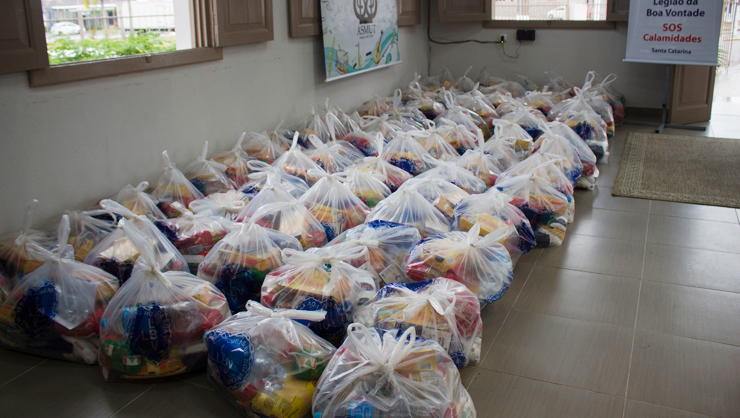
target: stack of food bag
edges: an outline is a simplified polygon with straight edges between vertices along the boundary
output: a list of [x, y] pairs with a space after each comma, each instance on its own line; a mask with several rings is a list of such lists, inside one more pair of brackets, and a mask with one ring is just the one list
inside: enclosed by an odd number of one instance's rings
[[51, 251], [56, 244], [55, 237], [46, 231], [36, 230], [31, 228], [34, 213], [39, 201], [34, 199], [26, 206], [22, 230], [16, 233], [12, 233], [0, 238], [0, 267], [8, 276], [11, 286], [17, 284], [20, 279], [27, 274], [32, 272], [43, 264], [42, 260], [38, 259], [29, 251], [32, 244], [36, 244]]
[[[223, 192], [235, 189], [237, 185], [226, 175], [227, 166], [223, 164], [213, 161], [207, 159], [208, 145], [208, 141], [205, 141], [201, 155], [197, 158], [186, 167], [183, 173], [186, 177], [200, 193], [206, 196], [213, 193]], [[181, 202], [187, 207], [185, 203]]]
[[383, 182], [383, 178], [380, 174], [363, 171], [355, 167], [350, 167], [343, 173], [342, 180], [343, 184], [363, 202], [368, 208], [372, 208], [391, 194], [390, 189]]
[[272, 166], [282, 169], [289, 174], [300, 178], [306, 182], [310, 187], [319, 179], [308, 174], [308, 170], [317, 170], [324, 171], [311, 158], [302, 152], [298, 145], [299, 134], [296, 132], [293, 137], [293, 141], [290, 149], [273, 162]]
[[237, 187], [241, 186], [248, 181], [249, 169], [248, 162], [251, 158], [242, 147], [242, 144], [246, 136], [246, 132], [244, 132], [231, 150], [214, 155], [211, 160], [226, 167], [225, 172], [226, 175], [233, 183]]
[[[72, 245], [74, 250], [74, 258], [78, 261], [82, 262], [93, 247], [116, 228], [116, 217], [112, 214], [104, 210], [93, 210], [91, 211], [67, 211], [66, 214], [69, 218], [70, 228], [69, 235], [67, 243]], [[60, 246], [66, 244], [59, 242]]]
[[355, 166], [358, 170], [379, 175], [381, 180], [392, 192], [397, 190], [404, 182], [413, 177], [408, 172], [390, 163], [382, 158], [384, 143], [383, 137], [377, 133], [376, 138], [377, 147], [379, 155], [372, 157], [367, 157]]
[[464, 198], [471, 194], [447, 180], [443, 178], [428, 176], [430, 177], [421, 177], [415, 178], [405, 183], [400, 190], [411, 190], [418, 193], [431, 204], [451, 222], [455, 206]]
[[181, 171], [176, 168], [169, 158], [167, 151], [163, 151], [162, 156], [165, 167], [156, 184], [150, 188], [148, 192], [157, 200], [158, 208], [168, 217], [174, 217], [179, 216], [179, 212], [171, 207], [171, 203], [178, 202], [187, 207], [192, 201], [204, 198], [204, 196], [185, 176]]
[[367, 216], [367, 222], [379, 220], [415, 226], [423, 238], [432, 235], [451, 231], [449, 221], [442, 212], [441, 212], [420, 193], [412, 188], [407, 188], [393, 193], [387, 198], [379, 203]]

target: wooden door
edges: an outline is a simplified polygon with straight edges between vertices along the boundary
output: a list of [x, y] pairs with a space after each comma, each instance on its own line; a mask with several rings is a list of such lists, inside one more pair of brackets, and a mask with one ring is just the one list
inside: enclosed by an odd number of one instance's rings
[[716, 68], [712, 66], [699, 66], [678, 65], [674, 66], [669, 113], [670, 124], [687, 124], [710, 121]]
[[0, 0], [0, 74], [49, 67], [41, 7], [41, 1], [29, 0]]
[[294, 38], [299, 37], [314, 36], [322, 33], [320, 5], [320, 0], [289, 0], [289, 17], [290, 37]]
[[421, 24], [421, 0], [397, 0], [398, 26], [412, 26]]
[[213, 16], [213, 32], [215, 36], [215, 46], [220, 47], [270, 41], [274, 39], [273, 24], [273, 15], [272, 0], [213, 0], [212, 4]]

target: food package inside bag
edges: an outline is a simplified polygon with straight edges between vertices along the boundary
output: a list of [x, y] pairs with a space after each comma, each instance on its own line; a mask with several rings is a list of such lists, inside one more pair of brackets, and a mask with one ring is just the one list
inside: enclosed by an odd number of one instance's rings
[[418, 175], [432, 168], [431, 162], [433, 159], [420, 143], [409, 133], [401, 133], [388, 143], [383, 149], [381, 156], [384, 160], [412, 175]]
[[527, 91], [527, 92], [539, 90], [539, 86], [531, 80], [526, 76], [517, 74], [517, 78], [519, 79], [520, 83]]
[[265, 228], [252, 222], [239, 224], [228, 234], [212, 248], [199, 265], [197, 276], [214, 284], [225, 295], [232, 313], [243, 311], [248, 301], [260, 299], [262, 285], [267, 274], [273, 270], [283, 265], [281, 250], [287, 248], [302, 250], [300, 242], [293, 237], [272, 229]]
[[510, 81], [506, 80], [506, 81], [499, 83], [492, 87], [492, 89], [503, 93], [510, 93], [514, 98], [518, 98], [523, 97], [526, 93], [526, 88], [519, 83], [514, 81]]
[[354, 167], [361, 171], [376, 174], [381, 176], [384, 184], [393, 192], [399, 188], [404, 182], [412, 177], [412, 175], [400, 168], [390, 163], [382, 158], [385, 141], [381, 134], [376, 134], [376, 142], [379, 155], [374, 157], [366, 157]]
[[385, 97], [381, 97], [376, 95], [373, 99], [365, 102], [357, 109], [357, 113], [361, 116], [379, 116], [387, 111], [390, 107], [390, 98]]
[[438, 80], [439, 86], [447, 90], [450, 90], [456, 81], [447, 67], [441, 67], [436, 76], [437, 80]]
[[506, 80], [501, 78], [495, 77], [491, 75], [486, 67], [484, 67], [477, 76], [476, 81], [483, 87], [491, 87], [498, 84], [505, 82]]
[[182, 213], [181, 217], [154, 222], [156, 226], [179, 251], [183, 256], [188, 264], [189, 270], [192, 274], [196, 274], [199, 265], [206, 255], [229, 231], [234, 224], [221, 216], [213, 216], [209, 210], [195, 214], [178, 203], [174, 203], [173, 207]]
[[554, 106], [554, 104], [551, 98], [552, 92], [546, 91], [547, 87], [544, 91], [529, 91], [525, 94], [524, 99], [524, 103], [530, 107], [539, 111], [545, 116], [547, 117]]
[[323, 142], [330, 141], [330, 134], [326, 125], [319, 112], [316, 112], [312, 105], [310, 115], [302, 119], [295, 124], [292, 129], [294, 133], [298, 133], [298, 143], [301, 147], [307, 149], [312, 147], [308, 139], [310, 135], [315, 135]]
[[456, 207], [454, 213], [454, 225], [458, 230], [466, 232], [471, 230], [474, 225], [479, 225], [481, 235], [485, 236], [494, 231], [514, 227], [512, 231], [501, 242], [508, 250], [514, 266], [521, 255], [527, 253], [533, 249], [536, 244], [534, 232], [529, 221], [522, 211], [510, 203], [514, 199], [494, 188], [485, 193], [464, 198]]
[[[531, 153], [531, 149], [533, 141], [532, 135], [520, 125], [516, 122], [505, 119], [499, 119], [494, 122], [494, 134], [493, 139], [508, 138], [514, 138], [514, 149], [517, 155], [517, 160], [520, 161], [528, 157]], [[541, 132], [538, 127], [538, 132]], [[490, 153], [496, 155], [492, 152], [488, 152]]]
[[576, 148], [580, 160], [583, 167], [583, 172], [577, 183], [576, 187], [591, 190], [593, 189], [599, 176], [599, 171], [596, 165], [597, 159], [595, 155], [588, 145], [582, 140], [578, 134], [565, 124], [557, 121], [548, 122], [547, 126], [555, 133], [564, 137]]
[[311, 173], [312, 174], [321, 177], [299, 200], [320, 223], [324, 228], [328, 242], [346, 230], [352, 228], [365, 222], [366, 217], [370, 210], [351, 190], [339, 180], [344, 177], [344, 173], [330, 174], [323, 172]]
[[59, 224], [58, 236], [59, 247], [54, 253], [32, 242], [30, 251], [35, 252], [38, 259], [43, 261], [42, 265], [24, 278], [7, 296], [6, 300], [0, 305], [0, 345], [10, 349], [50, 358], [89, 364], [97, 364], [99, 342], [98, 335], [100, 322], [104, 309], [119, 287], [118, 279], [99, 269], [74, 260], [74, 249], [67, 242], [70, 231], [69, 217], [65, 214]]
[[105, 210], [93, 210], [89, 211], [66, 211], [69, 220], [70, 230], [67, 243], [73, 246], [75, 260], [82, 262], [93, 247], [114, 230], [117, 226], [117, 220], [116, 216]]
[[570, 113], [556, 120], [564, 123], [578, 134], [586, 143], [597, 158], [598, 163], [608, 163], [608, 158], [610, 154], [608, 148], [608, 140], [603, 121], [599, 115], [592, 111], [582, 110]]
[[558, 246], [562, 245], [568, 223], [567, 214], [570, 202], [569, 197], [554, 188], [549, 180], [534, 173], [505, 178], [500, 178], [496, 185], [496, 189], [512, 197], [511, 204], [520, 209], [528, 219], [533, 230], [538, 247]]
[[34, 243], [49, 250], [53, 250], [57, 244], [56, 239], [52, 234], [46, 231], [32, 229], [31, 226], [34, 213], [38, 205], [38, 200], [34, 199], [26, 206], [22, 230], [18, 232], [12, 233], [0, 238], [0, 267], [7, 275], [12, 287], [16, 285], [26, 274], [30, 273], [43, 264], [43, 261], [36, 258], [33, 254], [29, 252], [30, 245]]
[[548, 72], [546, 70], [545, 74], [549, 81], [546, 85], [555, 95], [559, 96], [561, 100], [567, 99], [571, 97], [573, 93], [574, 85], [566, 80], [565, 80], [563, 76], [557, 73], [552, 71]]
[[[204, 333], [231, 315], [225, 297], [213, 284], [185, 272], [175, 271], [162, 272], [151, 249], [154, 243], [148, 242], [148, 238], [133, 228], [127, 234], [143, 251], [130, 278], [111, 299], [103, 314], [100, 324], [100, 342], [99, 361], [103, 376], [107, 381], [148, 379], [181, 374], [202, 368], [206, 365], [207, 351], [203, 338]], [[132, 226], [125, 223], [120, 227], [125, 230]]]
[[599, 94], [601, 94], [603, 99], [608, 102], [612, 109], [616, 125], [621, 125], [624, 123], [625, 111], [625, 100], [624, 95], [614, 90], [611, 83], [615, 81], [617, 77], [615, 74], [610, 74], [605, 78], [602, 79], [600, 75], [594, 71], [591, 72], [594, 74], [593, 84], [594, 82], [593, 89]]
[[149, 187], [149, 182], [143, 181], [135, 187], [129, 184], [120, 191], [114, 200], [122, 205], [137, 215], [145, 215], [153, 220], [158, 220], [167, 218], [158, 207], [158, 200], [146, 191]]
[[348, 123], [352, 120], [347, 114], [337, 107], [332, 108], [329, 104], [329, 99], [326, 97], [325, 106], [322, 112], [324, 121], [328, 131], [330, 140], [343, 140], [346, 135], [350, 132], [351, 125]]
[[354, 267], [346, 262], [367, 253], [367, 249], [359, 247], [349, 248], [328, 247], [326, 248], [313, 248], [303, 252], [287, 249], [282, 252], [285, 265], [269, 273], [266, 278], [262, 287], [261, 302], [264, 306], [271, 308], [292, 309], [310, 311], [325, 310], [327, 315], [320, 321], [309, 321], [305, 324], [319, 336], [338, 346], [346, 335], [347, 326], [353, 322], [353, 315], [358, 306], [365, 303], [377, 292], [379, 285], [376, 278], [369, 272]]
[[487, 188], [484, 181], [466, 169], [460, 166], [455, 162], [437, 161], [435, 167], [416, 177], [421, 178], [440, 179], [445, 180], [459, 187], [468, 193], [475, 194], [485, 192]]
[[0, 305], [2, 305], [6, 299], [12, 289], [12, 284], [6, 273], [0, 267]]
[[409, 86], [411, 91], [408, 105], [418, 108], [419, 110], [427, 119], [432, 120], [444, 112], [445, 108], [443, 104], [435, 100], [434, 96], [423, 91], [421, 86], [418, 82], [414, 82]]
[[278, 231], [297, 239], [304, 249], [316, 247], [320, 247], [327, 242], [325, 230], [323, 226], [306, 208], [302, 203], [294, 199], [293, 200], [282, 202], [276, 202], [264, 205], [258, 208], [251, 217], [258, 225]]
[[513, 137], [501, 135], [495, 135], [483, 144], [483, 152], [490, 156], [504, 170], [520, 162], [520, 158], [515, 148], [517, 141], [517, 139]]
[[157, 199], [157, 207], [168, 217], [172, 217], [179, 216], [179, 212], [171, 208], [172, 202], [179, 202], [187, 207], [194, 200], [201, 199], [205, 197], [185, 176], [171, 161], [166, 150], [162, 152], [162, 157], [165, 167], [156, 184], [152, 186], [147, 192]]
[[446, 161], [453, 161], [458, 159], [460, 155], [457, 151], [447, 140], [439, 134], [434, 126], [434, 122], [430, 121], [425, 121], [425, 125], [428, 129], [416, 131], [409, 131], [408, 134], [415, 138], [429, 154], [434, 159]]
[[243, 415], [248, 417], [307, 418], [311, 411], [311, 402], [316, 382], [336, 350], [330, 343], [316, 335], [298, 320], [320, 320], [325, 315], [324, 311], [311, 312], [284, 309], [272, 310], [250, 300], [246, 312], [238, 313], [207, 332], [204, 337], [208, 352], [208, 377], [225, 399]]
[[258, 133], [254, 132], [250, 132], [250, 139], [243, 144], [243, 150], [251, 157], [268, 164], [271, 164], [282, 155], [285, 151], [280, 144], [271, 139], [267, 132]]
[[316, 387], [312, 411], [315, 418], [368, 417], [386, 417], [399, 416], [412, 418], [444, 417], [476, 418], [476, 412], [472, 399], [461, 383], [459, 372], [451, 358], [439, 343], [416, 335], [416, 329], [412, 327], [404, 331], [398, 329], [386, 330], [371, 328], [356, 323], [349, 326], [347, 339], [330, 361]]
[[245, 222], [249, 221], [257, 210], [268, 204], [278, 202], [292, 202], [296, 199], [292, 195], [282, 188], [275, 177], [271, 177], [255, 196], [250, 199], [250, 202], [245, 205], [236, 217], [236, 222]]
[[612, 138], [615, 133], [615, 120], [613, 110], [611, 106], [600, 90], [593, 87], [593, 83], [596, 75], [596, 73], [592, 71], [587, 74], [583, 87], [581, 90], [583, 100], [602, 118], [606, 125], [606, 130], [608, 138]]
[[513, 107], [508, 107], [508, 105], [512, 105], [518, 101], [511, 96], [511, 93], [498, 91], [498, 90], [482, 88], [481, 92], [488, 100], [493, 106], [500, 118], [504, 114], [513, 111]]
[[326, 248], [333, 246], [350, 249], [357, 247], [367, 248], [367, 252], [347, 262], [357, 268], [371, 272], [377, 279], [381, 287], [388, 283], [397, 282], [410, 282], [405, 273], [403, 267], [406, 258], [415, 244], [422, 240], [418, 231], [414, 226], [385, 221], [375, 220], [348, 230], [330, 242]]
[[363, 171], [353, 166], [348, 168], [342, 175], [341, 179], [344, 185], [362, 201], [369, 208], [373, 208], [382, 200], [389, 196], [391, 193], [390, 189], [382, 182], [383, 178], [380, 174]]
[[462, 102], [462, 106], [478, 115], [484, 121], [490, 133], [492, 132], [493, 126], [493, 120], [498, 119], [499, 116], [488, 99], [483, 94], [474, 94], [472, 97]]
[[422, 238], [433, 235], [450, 231], [450, 225], [449, 221], [442, 212], [441, 212], [421, 194], [417, 191], [410, 188], [402, 190], [398, 190], [382, 201], [368, 214], [366, 221], [370, 222], [378, 220], [392, 222], [409, 225], [416, 227]]
[[360, 122], [360, 126], [363, 131], [370, 134], [380, 133], [387, 142], [390, 141], [400, 133], [404, 131], [403, 127], [398, 121], [390, 120], [388, 114], [383, 114], [377, 117], [373, 116], [363, 116]]
[[422, 127], [421, 122], [428, 119], [413, 105], [404, 106], [402, 102], [402, 93], [401, 89], [396, 89], [393, 98], [391, 108], [384, 113], [384, 114], [388, 116], [389, 121], [394, 121], [398, 122], [404, 131], [421, 129]]
[[130, 225], [126, 229], [121, 228], [123, 219], [118, 221], [118, 228], [109, 234], [94, 247], [90, 251], [84, 259], [84, 263], [97, 267], [116, 277], [121, 284], [125, 283], [130, 277], [136, 262], [140, 256], [142, 251], [149, 251], [150, 249], [137, 247], [137, 242], [130, 239], [129, 232], [134, 229], [148, 238], [146, 244], [151, 247], [156, 261], [163, 270], [189, 271], [186, 260], [180, 252], [169, 240], [147, 217], [137, 216], [116, 202], [109, 200], [103, 200], [99, 203], [102, 208], [125, 218], [125, 223]]
[[502, 173], [499, 177], [501, 180], [517, 176], [534, 173], [540, 177], [548, 180], [552, 186], [561, 193], [570, 198], [573, 196], [574, 188], [571, 179], [566, 176], [563, 171], [563, 157], [550, 154], [536, 153], [516, 165], [511, 167]]
[[471, 132], [464, 127], [444, 118], [439, 118], [440, 124], [436, 126], [436, 132], [440, 135], [456, 150], [458, 154], [463, 155], [468, 150], [477, 148], [478, 144], [477, 139], [477, 133], [482, 131]]
[[[483, 181], [486, 189], [494, 185], [497, 178], [505, 169], [494, 156], [485, 152], [482, 134], [478, 134], [478, 138], [479, 144], [478, 148], [469, 150], [459, 158], [456, 162], [458, 166], [467, 170], [475, 176]], [[513, 147], [509, 150], [513, 153]], [[495, 141], [493, 138], [489, 142]], [[515, 153], [512, 155], [515, 157]]]
[[533, 149], [535, 154], [554, 155], [559, 157], [557, 164], [569, 180], [575, 189], [583, 172], [583, 166], [580, 160], [577, 149], [564, 137], [553, 132], [546, 126], [544, 126], [545, 131], [535, 143]]
[[[542, 113], [526, 105], [516, 103], [514, 111], [503, 115], [500, 120], [506, 120], [514, 123], [522, 127], [534, 141], [542, 134], [541, 124], [547, 122], [547, 120]], [[506, 135], [509, 136], [516, 136], [514, 135]]]
[[513, 279], [513, 264], [507, 248], [502, 243], [511, 233], [512, 227], [501, 228], [480, 237], [480, 224], [475, 224], [468, 232], [454, 231], [428, 237], [417, 244], [409, 255], [405, 268], [407, 276], [414, 281], [422, 281], [440, 277], [444, 277], [463, 284], [476, 295], [482, 306], [500, 299], [509, 287]]
[[250, 172], [248, 165], [248, 161], [252, 159], [244, 150], [242, 144], [247, 134], [245, 131], [231, 150], [213, 155], [211, 159], [214, 162], [222, 164], [226, 167], [225, 172], [226, 176], [238, 187], [244, 184], [248, 181], [248, 176]]
[[434, 206], [437, 210], [445, 216], [449, 223], [453, 217], [454, 208], [460, 200], [470, 195], [467, 191], [452, 183], [448, 180], [438, 175], [418, 177], [407, 181], [399, 190], [412, 190], [418, 193]]
[[366, 156], [378, 156], [378, 152], [377, 143], [375, 135], [362, 131], [358, 123], [353, 120], [349, 120], [350, 129], [346, 136], [342, 139], [346, 142], [356, 148]]
[[[195, 188], [205, 196], [214, 193], [223, 192], [235, 189], [236, 185], [226, 174], [227, 166], [207, 159], [208, 145], [208, 141], [205, 141], [202, 150], [201, 155], [188, 165], [183, 172], [186, 178], [192, 183]], [[188, 205], [181, 201], [186, 208]]]
[[437, 342], [450, 356], [458, 369], [479, 364], [481, 355], [482, 333], [482, 323], [478, 298], [464, 284], [444, 278], [436, 278], [425, 281], [410, 283], [391, 283], [383, 288], [365, 305], [359, 308], [355, 315], [355, 321], [365, 325], [387, 330], [395, 329], [404, 330], [414, 327], [417, 335]]
[[471, 91], [476, 88], [477, 83], [472, 79], [468, 77], [468, 73], [472, 70], [473, 66], [470, 66], [461, 77], [457, 79], [453, 85], [451, 86], [451, 90], [466, 93]]
[[307, 171], [314, 169], [323, 171], [323, 169], [307, 155], [303, 153], [298, 145], [299, 134], [296, 132], [293, 137], [293, 141], [290, 149], [272, 163], [272, 166], [282, 169], [289, 174], [300, 178], [306, 182], [309, 186], [313, 185], [318, 179], [309, 175]]
[[190, 203], [189, 209], [198, 214], [208, 211], [214, 216], [225, 218], [230, 221], [234, 221], [243, 208], [246, 206], [249, 200], [247, 195], [239, 191], [232, 190], [222, 193], [215, 193], [210, 195], [204, 199], [197, 200]]
[[490, 137], [492, 133], [488, 127], [487, 123], [477, 114], [470, 110], [463, 107], [458, 104], [457, 100], [448, 90], [443, 93], [445, 104], [447, 110], [437, 117], [434, 121], [438, 125], [442, 123], [442, 118], [449, 120], [456, 124], [463, 126], [472, 133], [475, 133], [478, 129], [482, 130], [485, 138]]
[[239, 191], [245, 194], [251, 199], [267, 184], [271, 183], [279, 186], [295, 198], [299, 197], [308, 190], [309, 186], [302, 178], [289, 174], [281, 168], [275, 167], [261, 161], [250, 161], [249, 166], [252, 172], [249, 176], [249, 182], [242, 186]]
[[[345, 142], [323, 143], [314, 135], [310, 135], [308, 139], [314, 148], [306, 151], [306, 155], [323, 170], [327, 173], [331, 174], [341, 172], [353, 164], [358, 160], [364, 157], [358, 152], [354, 152], [350, 149], [344, 148], [342, 144], [348, 147], [352, 146]], [[348, 157], [349, 154], [356, 158], [354, 160]]]

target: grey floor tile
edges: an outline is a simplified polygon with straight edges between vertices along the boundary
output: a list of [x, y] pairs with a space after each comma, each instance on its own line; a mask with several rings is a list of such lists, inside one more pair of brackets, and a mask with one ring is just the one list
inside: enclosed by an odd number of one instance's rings
[[172, 377], [174, 379], [190, 383], [191, 384], [199, 386], [205, 389], [211, 390], [215, 390], [214, 386], [208, 381], [206, 370], [200, 370]]
[[640, 279], [619, 277], [536, 265], [514, 307], [518, 309], [558, 316], [622, 326], [630, 328], [634, 327], [640, 284]]
[[712, 114], [710, 124], [713, 129], [726, 130], [737, 130], [740, 126], [740, 115], [724, 115]]
[[493, 303], [495, 306], [508, 309], [513, 306], [534, 266], [534, 264], [527, 264], [519, 262], [514, 269], [514, 278], [509, 288], [499, 300]]
[[205, 390], [185, 382], [173, 380], [167, 380], [159, 383], [148, 391], [115, 414], [115, 418], [130, 417], [140, 418], [183, 417], [205, 417], [236, 418], [242, 416], [239, 412], [223, 399], [221, 395], [214, 391]]
[[482, 370], [470, 387], [469, 392], [474, 402], [478, 418], [618, 418], [622, 418], [623, 399], [617, 397], [505, 374]]
[[721, 418], [737, 417], [740, 408], [740, 347], [638, 330], [635, 337], [629, 386], [627, 398]]
[[575, 270], [626, 277], [640, 278], [642, 269], [644, 244], [636, 242], [573, 234], [567, 234], [563, 246], [546, 248], [536, 264]]
[[630, 212], [645, 213], [649, 212], [650, 201], [645, 199], [640, 199], [617, 196], [612, 196], [612, 187], [598, 186], [593, 190], [578, 190], [575, 192], [576, 218], [577, 221], [581, 212], [590, 208], [605, 209]]
[[468, 367], [460, 370], [460, 377], [463, 385], [466, 389], [470, 386], [481, 369], [478, 367]]
[[737, 223], [736, 209], [722, 207], [698, 205], [674, 202], [660, 201], [652, 201], [650, 207], [650, 214], [687, 218], [707, 220], [719, 222]]
[[625, 418], [707, 418], [708, 416], [656, 405], [631, 400], [627, 400], [625, 414]]
[[576, 221], [569, 225], [567, 232], [570, 234], [575, 234], [641, 242], [645, 242], [648, 223], [648, 215], [643, 213], [636, 213], [593, 208], [576, 212]]
[[50, 360], [24, 374], [0, 390], [0, 402], [4, 416], [20, 418], [31, 417], [53, 417], [57, 418], [68, 417], [78, 418], [83, 417], [108, 417], [123, 407], [153, 385], [154, 381], [138, 382], [109, 383], [103, 380], [99, 367]]
[[623, 397], [626, 388], [633, 329], [535, 313], [513, 309], [510, 313], [482, 366], [486, 369]]
[[740, 294], [648, 281], [644, 281], [642, 286], [637, 328], [642, 330], [693, 338], [740, 346]]
[[610, 155], [608, 164], [598, 164], [597, 166], [600, 172], [599, 178], [597, 180], [596, 184], [597, 186], [613, 187], [619, 169], [621, 158], [621, 154], [619, 155]]
[[531, 264], [535, 264], [541, 254], [543, 250], [542, 248], [534, 248], [529, 252], [521, 256], [520, 257], [517, 263]]
[[678, 284], [727, 291], [740, 292], [740, 254], [735, 254], [688, 248], [683, 248], [654, 244], [648, 244], [646, 250], [644, 271], [643, 278], [648, 280]]
[[0, 387], [15, 378], [44, 362], [47, 359], [39, 357], [12, 351], [8, 350], [4, 348], [0, 348]]
[[510, 310], [506, 308], [499, 307], [495, 303], [485, 307], [481, 313], [481, 317], [483, 324], [481, 351], [481, 359], [479, 364], [483, 364], [486, 357], [489, 352], [492, 345], [506, 319], [509, 314]]
[[719, 127], [712, 127], [713, 132], [713, 136], [717, 138], [721, 138], [740, 139], [740, 129], [735, 128]]
[[648, 243], [695, 248], [717, 251], [740, 253], [740, 225], [709, 221], [664, 216], [650, 215], [648, 234]]

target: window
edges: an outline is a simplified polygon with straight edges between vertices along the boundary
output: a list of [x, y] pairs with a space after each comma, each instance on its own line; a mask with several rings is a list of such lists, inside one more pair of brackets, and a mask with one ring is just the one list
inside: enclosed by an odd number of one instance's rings
[[607, 0], [493, 0], [493, 20], [511, 20], [522, 21], [537, 20], [560, 21], [604, 21], [607, 17]]

